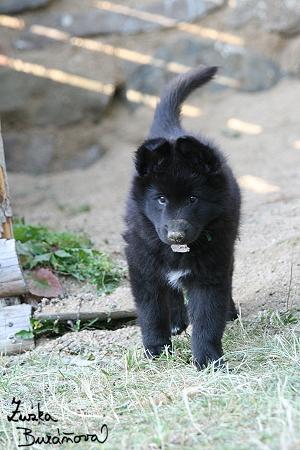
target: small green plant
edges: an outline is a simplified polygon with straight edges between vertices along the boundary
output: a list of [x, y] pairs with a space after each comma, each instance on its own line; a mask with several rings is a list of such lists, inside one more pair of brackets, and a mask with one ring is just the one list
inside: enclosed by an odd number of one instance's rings
[[34, 338], [34, 334], [31, 329], [26, 330], [25, 329], [21, 330], [16, 333], [15, 332], [15, 337], [19, 338], [23, 340], [29, 340]]
[[62, 323], [57, 319], [53, 321], [46, 319], [41, 320], [33, 318], [31, 318], [31, 322], [32, 332], [35, 338], [38, 338], [42, 336], [55, 336], [62, 335], [65, 331], [65, 329]]
[[99, 251], [92, 248], [92, 244], [90, 240], [83, 236], [78, 236], [69, 232], [56, 232], [48, 230], [47, 227], [28, 225], [21, 222], [17, 222], [14, 226], [14, 231], [17, 244], [17, 250], [23, 269], [31, 270], [36, 268], [45, 267], [50, 268], [55, 272], [61, 275], [70, 276], [80, 281], [88, 281], [97, 286], [98, 290], [105, 293], [109, 293], [116, 288], [122, 276], [122, 271], [114, 265], [107, 255]]

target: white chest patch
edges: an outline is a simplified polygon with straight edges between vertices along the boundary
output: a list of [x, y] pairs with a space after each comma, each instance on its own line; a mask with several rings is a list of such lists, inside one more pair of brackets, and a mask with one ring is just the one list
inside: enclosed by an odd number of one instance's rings
[[179, 284], [180, 279], [190, 274], [190, 270], [176, 270], [168, 272], [166, 277], [167, 277], [168, 282], [173, 288], [177, 288]]

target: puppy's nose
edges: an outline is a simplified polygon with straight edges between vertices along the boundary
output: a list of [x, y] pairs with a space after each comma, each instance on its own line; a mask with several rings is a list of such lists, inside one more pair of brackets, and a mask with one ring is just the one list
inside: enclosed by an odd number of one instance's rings
[[169, 231], [168, 233], [168, 237], [169, 241], [176, 243], [178, 243], [182, 242], [185, 237], [185, 233], [184, 232], [176, 231]]

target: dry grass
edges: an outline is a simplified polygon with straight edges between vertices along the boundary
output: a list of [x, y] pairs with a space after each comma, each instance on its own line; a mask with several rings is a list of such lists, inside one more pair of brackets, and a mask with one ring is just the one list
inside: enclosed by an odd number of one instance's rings
[[[57, 425], [63, 431], [82, 433], [99, 433], [101, 424], [106, 423], [109, 428], [108, 440], [104, 445], [90, 443], [62, 445], [58, 448], [97, 449], [181, 449], [237, 450], [270, 449], [294, 450], [300, 448], [300, 335], [298, 313], [279, 314], [274, 313], [262, 315], [251, 321], [238, 320], [227, 328], [224, 343], [228, 365], [226, 370], [214, 371], [212, 366], [198, 373], [192, 365], [188, 336], [183, 336], [174, 341], [175, 356], [170, 357], [164, 356], [158, 361], [145, 361], [140, 349], [129, 350], [102, 367], [90, 360], [87, 366], [82, 365], [82, 358], [78, 357], [78, 365], [68, 364], [65, 359], [54, 353], [49, 357], [35, 350], [25, 358], [24, 364], [3, 356], [1, 363], [3, 373], [0, 381], [1, 397], [2, 429], [0, 433], [0, 447], [4, 449], [16, 448], [18, 443], [17, 423], [7, 422], [6, 416], [10, 409], [13, 395], [24, 401], [23, 412], [30, 411], [32, 401], [35, 405], [40, 400], [42, 409], [58, 419], [58, 425], [49, 423], [32, 426], [38, 436], [47, 432], [56, 434]], [[38, 445], [30, 448], [47, 449], [49, 445]]]

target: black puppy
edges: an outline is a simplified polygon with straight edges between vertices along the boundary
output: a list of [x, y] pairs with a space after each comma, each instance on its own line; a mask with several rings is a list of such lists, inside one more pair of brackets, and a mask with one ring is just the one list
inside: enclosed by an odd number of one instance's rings
[[207, 139], [184, 132], [180, 123], [180, 106], [192, 91], [208, 81], [215, 75], [217, 68], [211, 67], [203, 70], [198, 68], [174, 79], [166, 88], [157, 107], [149, 136], [136, 152], [135, 161], [136, 172], [134, 176], [128, 201], [126, 219], [127, 229], [124, 235], [132, 291], [136, 302], [145, 350], [149, 356], [159, 355], [170, 342], [171, 334], [180, 334], [188, 325], [188, 316], [184, 300], [183, 289], [186, 293], [190, 321], [193, 327], [192, 336], [192, 351], [195, 364], [200, 368], [222, 357], [222, 346], [221, 342], [226, 320], [236, 318], [237, 314], [232, 298], [232, 279], [235, 242], [238, 232], [240, 209], [240, 192], [236, 181], [222, 154]]

